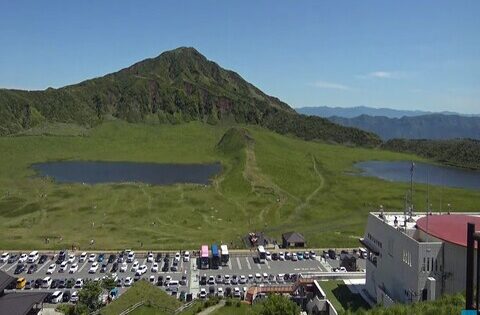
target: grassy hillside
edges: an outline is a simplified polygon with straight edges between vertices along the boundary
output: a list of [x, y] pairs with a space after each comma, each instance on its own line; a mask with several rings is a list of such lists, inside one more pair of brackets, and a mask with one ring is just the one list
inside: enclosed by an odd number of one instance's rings
[[466, 139], [442, 140], [415, 140], [393, 139], [381, 145], [385, 149], [398, 152], [408, 152], [448, 165], [465, 168], [476, 169], [480, 169], [480, 140]]
[[116, 300], [101, 310], [100, 314], [105, 315], [114, 315], [118, 314], [139, 302], [145, 301], [144, 306], [138, 308], [130, 314], [156, 314], [161, 315], [172, 314], [174, 310], [181, 306], [181, 303], [175, 298], [169, 295], [163, 290], [152, 285], [146, 281], [138, 281]]
[[[90, 239], [95, 239], [95, 248], [108, 249], [139, 248], [142, 242], [145, 248], [197, 248], [203, 243], [220, 242], [240, 244], [240, 237], [249, 231], [262, 230], [275, 237], [286, 231], [294, 230], [304, 233], [310, 246], [358, 246], [357, 237], [363, 235], [367, 213], [382, 204], [388, 209], [400, 209], [403, 205], [403, 197], [408, 186], [360, 176], [352, 176], [354, 162], [364, 160], [420, 159], [412, 156], [373, 149], [365, 149], [319, 143], [280, 135], [263, 128], [247, 125], [213, 125], [195, 122], [170, 126], [164, 125], [132, 124], [120, 121], [112, 121], [101, 125], [80, 136], [27, 136], [0, 137], [0, 248], [18, 249], [35, 248], [64, 248], [76, 244], [83, 249], [88, 249]], [[190, 185], [152, 186], [141, 184], [102, 184], [98, 185], [56, 184], [47, 179], [35, 177], [30, 165], [37, 162], [63, 159], [78, 160], [133, 161], [191, 163], [221, 161], [224, 170], [210, 186]], [[479, 191], [430, 187], [430, 199], [435, 208], [443, 197], [443, 203], [451, 203], [455, 209], [466, 211], [478, 210]], [[415, 196], [419, 210], [425, 202], [426, 187], [417, 184]], [[50, 238], [50, 244], [43, 243], [46, 237]]]
[[46, 123], [75, 123], [82, 126], [94, 126], [109, 118], [113, 117], [132, 122], [166, 123], [173, 124], [192, 121], [200, 121], [216, 124], [220, 122], [230, 122], [260, 125], [283, 134], [288, 133], [307, 139], [320, 139], [340, 143], [349, 143], [365, 146], [374, 146], [380, 143], [379, 138], [374, 134], [334, 124], [324, 118], [299, 115], [285, 103], [274, 97], [267, 95], [234, 72], [222, 68], [217, 64], [210, 61], [193, 48], [182, 47], [174, 50], [165, 52], [155, 58], [147, 59], [114, 73], [58, 89], [48, 89], [44, 91], [28, 91], [0, 89], [0, 135], [16, 134], [28, 129], [41, 127]]

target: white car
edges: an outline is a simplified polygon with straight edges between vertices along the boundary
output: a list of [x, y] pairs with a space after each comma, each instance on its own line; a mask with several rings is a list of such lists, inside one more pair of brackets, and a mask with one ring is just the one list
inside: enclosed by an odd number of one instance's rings
[[280, 283], [284, 283], [285, 280], [284, 279], [285, 275], [283, 274], [278, 274], [277, 277], [277, 282]]
[[224, 293], [223, 288], [219, 287], [217, 291], [217, 296], [221, 298], [225, 297], [224, 296]]
[[262, 281], [262, 277], [260, 273], [256, 273], [255, 276], [255, 282], [257, 283], [261, 283]]
[[225, 275], [224, 278], [224, 284], [226, 285], [230, 284], [230, 275]]
[[243, 275], [241, 275], [239, 279], [239, 283], [241, 284], [245, 284], [247, 281], [246, 277]]
[[128, 263], [132, 263], [134, 261], [135, 257], [135, 253], [132, 251], [130, 251], [129, 253], [128, 251], [127, 260]]
[[54, 272], [56, 268], [56, 264], [51, 264], [48, 268], [46, 272], [46, 274], [53, 274], [53, 272]]
[[123, 262], [120, 268], [120, 272], [126, 272], [128, 268], [128, 264], [125, 262]]
[[83, 286], [83, 280], [80, 278], [78, 278], [75, 283], [74, 287], [77, 288], [82, 288]]
[[89, 273], [96, 273], [96, 270], [97, 272], [99, 266], [97, 262], [93, 262], [89, 270]]
[[237, 298], [240, 298], [241, 296], [241, 292], [239, 288], [237, 287], [235, 287], [233, 291], [233, 296]]
[[185, 261], [183, 262], [189, 262], [190, 258], [190, 254], [189, 251], [186, 251], [184, 254], [183, 260]]
[[95, 262], [96, 258], [96, 254], [92, 253], [89, 255], [88, 262]]
[[175, 261], [180, 261], [181, 256], [179, 252], [176, 252], [175, 256], [174, 260], [175, 258]]
[[70, 255], [69, 256], [67, 262], [71, 264], [72, 263], [74, 262], [76, 257], [74, 257], [76, 256], [72, 254]]
[[279, 255], [279, 260], [281, 261], [285, 261], [285, 256], [283, 252], [280, 252]]
[[20, 263], [24, 263], [26, 262], [28, 258], [27, 254], [21, 254], [21, 255], [18, 261]]
[[76, 291], [74, 291], [71, 296], [70, 301], [70, 302], [75, 303], [77, 303], [79, 298], [78, 296], [78, 292]]
[[139, 266], [139, 267], [136, 272], [142, 275], [146, 273], [147, 271], [147, 267], [146, 265], [143, 265]]
[[53, 280], [49, 277], [45, 277], [42, 281], [42, 288], [50, 288], [52, 281]]
[[292, 259], [291, 257], [292, 261], [297, 261], [298, 259], [297, 254], [296, 253], [292, 253]]
[[8, 262], [9, 257], [10, 259], [10, 254], [7, 252], [3, 253], [0, 257], [0, 262]]
[[127, 287], [131, 286], [133, 282], [133, 279], [130, 277], [126, 277], [124, 282], [124, 286]]
[[77, 272], [78, 268], [78, 264], [77, 263], [73, 263], [70, 267], [69, 273], [72, 273], [70, 274]]
[[52, 304], [56, 304], [62, 302], [63, 295], [63, 291], [56, 291], [52, 294], [51, 298], [51, 302]]
[[167, 285], [168, 285], [171, 280], [171, 276], [166, 276], [164, 284]]
[[214, 285], [215, 283], [215, 279], [213, 275], [209, 276], [207, 283], [210, 285]]
[[154, 257], [153, 253], [149, 252], [151, 253], [148, 253], [147, 260], [147, 262], [152, 262], [154, 261]]
[[342, 267], [335, 269], [335, 272], [347, 272], [346, 268], [345, 267]]
[[154, 284], [155, 282], [155, 275], [154, 277], [153, 275], [149, 277], [149, 279], [150, 283]]
[[28, 257], [27, 262], [30, 263], [34, 263], [39, 259], [39, 255], [38, 251], [34, 251], [32, 252], [28, 255]]
[[266, 259], [267, 261], [271, 261], [272, 260], [271, 253], [267, 251], [266, 254]]
[[139, 267], [139, 263], [138, 261], [134, 261], [131, 267], [131, 272], [135, 272], [137, 271]]
[[82, 252], [79, 258], [79, 262], [84, 262], [87, 258], [87, 254], [86, 252]]
[[151, 267], [151, 272], [156, 273], [158, 272], [159, 268], [158, 263], [154, 262]]
[[204, 299], [207, 297], [207, 293], [205, 288], [202, 288], [200, 289], [199, 298]]
[[68, 267], [68, 263], [67, 261], [63, 261], [60, 265], [59, 272], [64, 272], [66, 271]]

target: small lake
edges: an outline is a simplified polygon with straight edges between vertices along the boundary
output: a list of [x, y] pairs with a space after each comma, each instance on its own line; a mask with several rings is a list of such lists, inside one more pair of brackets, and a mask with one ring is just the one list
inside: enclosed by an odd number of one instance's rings
[[[450, 187], [473, 189], [480, 189], [480, 171], [476, 171], [451, 167], [415, 162], [413, 181], [417, 183], [427, 183], [427, 176], [429, 184]], [[390, 181], [405, 182], [410, 182], [410, 177], [411, 161], [366, 161], [356, 163], [355, 166], [363, 171], [362, 175], [375, 177]]]
[[32, 167], [40, 176], [47, 176], [52, 178], [59, 183], [84, 183], [88, 184], [109, 183], [140, 182], [155, 185], [167, 185], [180, 183], [209, 184], [212, 178], [216, 175], [220, 173], [222, 168], [220, 163], [202, 164], [175, 164], [153, 163], [121, 162], [79, 161], [58, 161], [33, 164]]

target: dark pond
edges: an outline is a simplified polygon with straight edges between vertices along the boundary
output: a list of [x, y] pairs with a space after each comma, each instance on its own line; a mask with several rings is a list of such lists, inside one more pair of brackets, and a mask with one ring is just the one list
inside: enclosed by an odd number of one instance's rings
[[[475, 171], [451, 167], [415, 162], [413, 181], [417, 183], [428, 183], [432, 185], [473, 189], [480, 189], [480, 171]], [[406, 182], [410, 182], [410, 177], [411, 161], [366, 161], [357, 163], [354, 165], [363, 171], [362, 175], [375, 177], [390, 181]]]
[[63, 183], [85, 183], [89, 184], [108, 183], [139, 182], [156, 185], [166, 185], [180, 183], [209, 184], [212, 177], [221, 171], [221, 163], [203, 164], [173, 164], [122, 162], [75, 161], [59, 161], [33, 164], [32, 167], [41, 176], [45, 176], [52, 177], [56, 182]]

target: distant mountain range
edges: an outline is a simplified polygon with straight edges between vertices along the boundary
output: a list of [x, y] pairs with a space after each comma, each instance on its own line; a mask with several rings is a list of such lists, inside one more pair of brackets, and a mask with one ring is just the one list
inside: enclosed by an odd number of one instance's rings
[[432, 114], [412, 117], [393, 118], [381, 117], [380, 116], [374, 117], [366, 115], [362, 115], [354, 118], [331, 117], [327, 118], [333, 122], [346, 126], [354, 127], [375, 133], [383, 139], [403, 138], [406, 139], [433, 139], [433, 140], [462, 138], [480, 139], [480, 117], [466, 117], [455, 115]]
[[380, 109], [365, 107], [343, 108], [319, 107], [313, 108], [301, 108], [296, 111], [306, 114], [325, 117], [331, 121], [344, 126], [353, 127], [363, 130], [375, 133], [385, 140], [397, 138], [410, 139], [423, 139], [442, 140], [462, 138], [480, 139], [480, 116], [476, 115], [464, 115], [456, 113], [445, 112], [437, 113], [431, 113], [419, 111], [407, 111], [391, 109]]
[[441, 112], [434, 112], [415, 110], [401, 110], [386, 108], [376, 108], [364, 106], [351, 107], [347, 108], [337, 107], [320, 106], [318, 107], [308, 107], [296, 108], [296, 112], [303, 114], [324, 117], [330, 117], [335, 116], [347, 118], [353, 118], [361, 115], [378, 116], [382, 116], [390, 118], [400, 118], [406, 116], [410, 117], [433, 114], [456, 115], [467, 117], [474, 117], [472, 116], [480, 117], [480, 115], [474, 115], [462, 114], [454, 112], [445, 111]]

